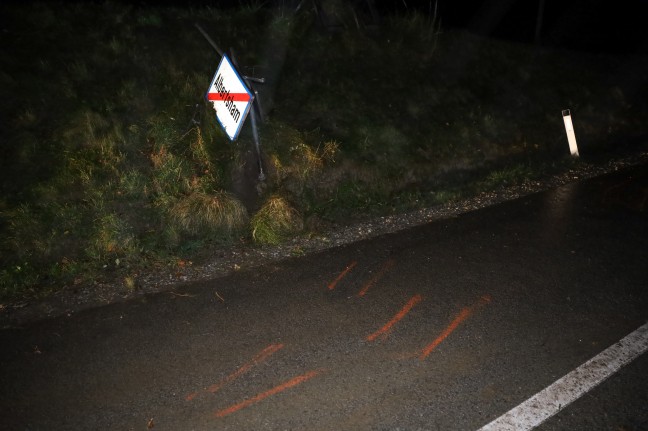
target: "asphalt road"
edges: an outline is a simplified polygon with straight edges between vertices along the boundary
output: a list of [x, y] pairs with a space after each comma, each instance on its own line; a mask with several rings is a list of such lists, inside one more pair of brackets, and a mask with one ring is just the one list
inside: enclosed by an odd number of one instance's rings
[[[378, 430], [478, 430], [648, 322], [648, 166], [642, 166], [393, 234], [200, 283], [178, 286], [174, 291], [0, 331], [0, 429], [7, 430]], [[644, 354], [540, 425], [541, 430], [648, 430], [648, 355]]]

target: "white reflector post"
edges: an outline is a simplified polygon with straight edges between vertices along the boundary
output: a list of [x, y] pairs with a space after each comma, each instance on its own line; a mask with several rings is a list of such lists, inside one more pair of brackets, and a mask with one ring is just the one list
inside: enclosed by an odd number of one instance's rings
[[571, 155], [575, 157], [579, 157], [579, 154], [575, 134], [571, 117], [570, 110], [563, 110], [562, 113], [566, 131], [570, 149]]

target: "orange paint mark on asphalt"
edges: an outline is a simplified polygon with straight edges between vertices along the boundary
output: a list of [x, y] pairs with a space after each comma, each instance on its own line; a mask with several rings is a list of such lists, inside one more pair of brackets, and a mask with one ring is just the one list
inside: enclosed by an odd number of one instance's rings
[[395, 264], [395, 260], [389, 258], [382, 266], [375, 276], [366, 283], [359, 292], [357, 296], [359, 297], [363, 297], [373, 285], [381, 279], [387, 271], [391, 269]]
[[365, 338], [369, 341], [374, 341], [378, 337], [386, 333], [397, 323], [410, 312], [413, 307], [422, 300], [422, 296], [418, 294], [410, 299], [407, 303], [390, 321], [381, 328]]
[[227, 376], [222, 381], [207, 388], [207, 391], [214, 393], [220, 389], [224, 385], [230, 382], [249, 371], [252, 367], [266, 360], [270, 356], [285, 346], [282, 344], [272, 344], [267, 347], [260, 352], [250, 361], [242, 366], [234, 372]]
[[462, 309], [458, 315], [454, 319], [441, 333], [436, 339], [425, 347], [421, 352], [419, 359], [423, 360], [457, 328], [462, 323], [476, 311], [480, 307], [492, 301], [490, 295], [483, 295], [477, 303], [472, 306]]
[[266, 398], [301, 384], [311, 379], [324, 371], [325, 370], [314, 370], [296, 377], [265, 392], [259, 394], [251, 398], [231, 406], [225, 409], [216, 412], [214, 417], [224, 417], [265, 399]]
[[357, 264], [357, 261], [352, 261], [338, 276], [338, 277], [329, 284], [328, 287], [329, 290], [334, 290], [336, 286]]
[[455, 318], [434, 341], [424, 348], [420, 356], [421, 360], [425, 359], [431, 352], [453, 332], [458, 326], [472, 314], [471, 308], [464, 308]]
[[[255, 355], [252, 360], [242, 366], [219, 382], [208, 387], [205, 391], [212, 393], [214, 393], [226, 384], [232, 381], [249, 371], [254, 366], [259, 364], [264, 361], [273, 354], [285, 346], [282, 344], [272, 344], [267, 347]], [[191, 401], [199, 395], [199, 391], [194, 393], [190, 394], [185, 397], [187, 401]]]

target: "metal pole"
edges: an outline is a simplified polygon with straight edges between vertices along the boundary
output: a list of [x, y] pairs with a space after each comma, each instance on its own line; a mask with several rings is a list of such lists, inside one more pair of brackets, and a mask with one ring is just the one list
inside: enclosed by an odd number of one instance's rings
[[256, 112], [253, 106], [250, 112], [251, 121], [253, 136], [255, 143], [256, 150], [258, 159], [259, 175], [259, 181], [265, 181], [266, 177], [264, 172], [260, 147], [260, 141], [257, 127], [257, 123]]
[[[254, 104], [256, 103], [260, 111], [260, 107], [258, 93], [252, 86], [249, 78], [243, 75], [242, 78], [245, 82], [247, 86], [255, 92], [255, 97], [251, 108], [249, 114], [251, 118], [251, 123], [254, 141], [257, 154], [259, 170], [259, 181], [265, 181], [266, 177], [263, 168], [262, 157], [260, 147], [260, 141], [257, 124], [257, 115]], [[230, 54], [232, 61], [237, 68], [239, 68], [233, 48], [230, 48]], [[256, 81], [259, 82], [264, 82], [265, 80], [261, 78]]]
[[195, 23], [195, 26], [206, 39], [212, 46], [217, 52], [222, 58], [224, 56], [223, 52], [210, 37], [202, 28], [199, 24]]

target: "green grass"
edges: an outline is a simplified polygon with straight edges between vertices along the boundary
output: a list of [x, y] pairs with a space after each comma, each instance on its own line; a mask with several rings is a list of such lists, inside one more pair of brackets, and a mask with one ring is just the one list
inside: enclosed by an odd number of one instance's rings
[[[334, 33], [318, 27], [313, 10], [305, 6], [296, 16], [287, 9], [268, 9], [260, 2], [246, 2], [238, 9], [137, 7], [109, 1], [105, 3], [31, 3], [0, 6], [5, 22], [0, 39], [0, 85], [3, 89], [0, 112], [0, 301], [46, 295], [63, 287], [110, 276], [135, 290], [133, 273], [238, 242], [274, 244], [307, 232], [311, 218], [338, 223], [430, 205], [537, 177], [569, 164], [560, 110], [571, 108], [582, 153], [605, 150], [608, 140], [642, 131], [647, 118], [645, 75], [630, 76], [640, 60], [597, 57], [518, 45], [440, 28], [436, 18], [413, 13], [385, 18], [379, 29], [363, 27], [352, 9], [340, 1], [334, 12], [342, 30]], [[203, 97], [220, 58], [194, 27], [198, 22], [222, 48], [234, 48], [242, 74], [267, 77], [267, 85], [258, 87], [269, 117], [260, 130], [267, 181], [255, 189], [256, 169], [252, 137], [247, 125], [237, 142], [229, 142]]]
[[303, 221], [301, 215], [283, 197], [274, 195], [268, 198], [251, 220], [251, 228], [252, 238], [257, 242], [263, 244], [277, 244], [281, 242], [292, 235], [297, 234], [303, 229]]

